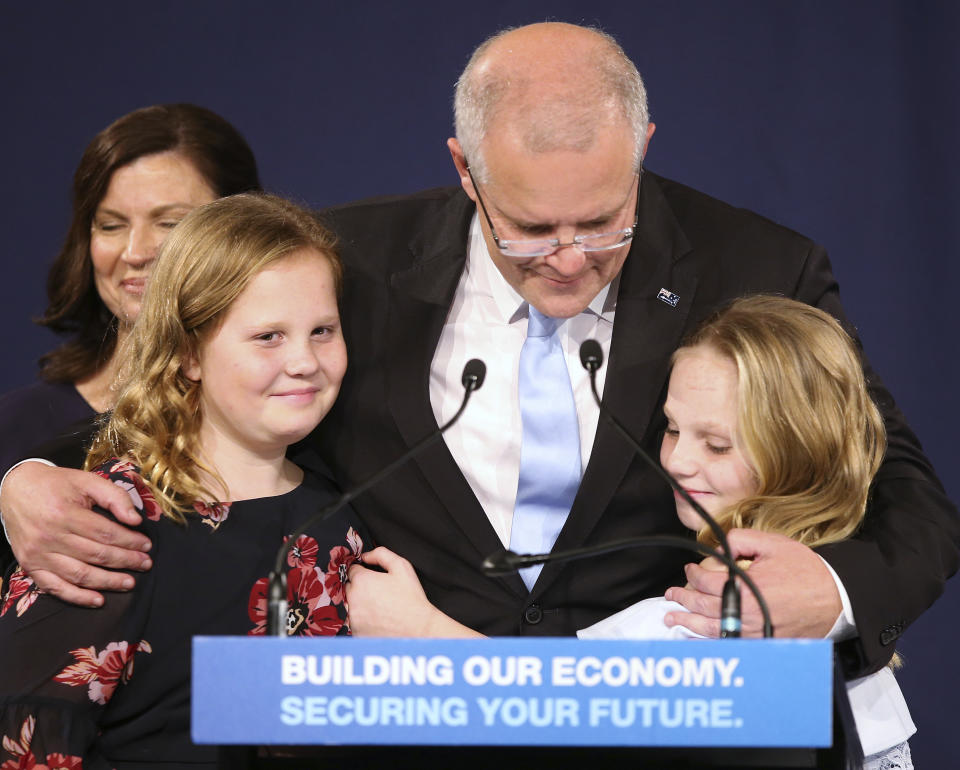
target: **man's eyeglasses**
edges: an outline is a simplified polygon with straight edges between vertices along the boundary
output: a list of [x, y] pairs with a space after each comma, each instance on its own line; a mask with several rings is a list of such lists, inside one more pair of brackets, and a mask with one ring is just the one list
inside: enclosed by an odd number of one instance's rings
[[561, 243], [558, 238], [524, 239], [514, 239], [508, 240], [499, 238], [479, 192], [479, 188], [468, 165], [467, 169], [476, 192], [478, 201], [488, 224], [493, 240], [502, 254], [509, 257], [526, 259], [549, 256], [561, 248], [573, 246], [578, 248], [585, 253], [600, 252], [616, 249], [630, 242], [635, 234], [639, 216], [639, 190], [642, 173], [642, 168], [638, 171], [637, 190], [637, 200], [634, 223], [631, 227], [607, 233], [576, 235], [570, 243]]

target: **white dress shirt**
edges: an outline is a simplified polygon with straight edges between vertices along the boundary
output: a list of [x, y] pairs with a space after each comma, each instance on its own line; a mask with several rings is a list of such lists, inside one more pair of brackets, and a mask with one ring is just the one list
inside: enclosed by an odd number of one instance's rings
[[[470, 358], [481, 358], [488, 367], [483, 387], [475, 393], [459, 422], [444, 434], [445, 442], [505, 547], [509, 545], [519, 474], [522, 427], [518, 396], [518, 373], [520, 352], [526, 337], [529, 304], [506, 282], [489, 255], [476, 214], [469, 233], [466, 264], [431, 364], [430, 400], [438, 425], [450, 419], [462, 401], [461, 371]], [[617, 280], [601, 291], [583, 312], [565, 321], [558, 330], [567, 363], [578, 416], [582, 469], [588, 465], [600, 413], [591, 394], [589, 376], [580, 363], [579, 347], [586, 339], [595, 339], [608, 357], [612, 334]], [[597, 374], [598, 391], [602, 395], [605, 366]]]

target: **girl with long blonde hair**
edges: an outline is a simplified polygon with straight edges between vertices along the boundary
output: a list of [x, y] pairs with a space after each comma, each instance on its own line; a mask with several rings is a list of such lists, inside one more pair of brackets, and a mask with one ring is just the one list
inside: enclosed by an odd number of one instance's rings
[[[858, 350], [836, 319], [816, 308], [778, 296], [754, 296], [737, 300], [705, 322], [675, 353], [664, 411], [667, 423], [661, 448], [661, 463], [726, 532], [734, 528], [758, 529], [786, 536], [812, 548], [849, 539], [863, 523], [871, 483], [886, 449], [883, 421], [868, 394]], [[911, 768], [908, 738], [916, 730], [890, 667], [847, 684], [867, 768]], [[644, 600], [580, 632], [580, 638], [681, 638], [697, 636], [679, 624], [668, 628], [663, 620], [668, 612], [686, 612], [681, 605], [661, 597]], [[706, 545], [718, 546], [707, 525], [684, 499], [675, 495], [678, 516]]]
[[[78, 608], [41, 593], [19, 569], [12, 574], [0, 611], [0, 658], [19, 664], [0, 666], [0, 729], [3, 751], [22, 766], [79, 767], [139, 767], [149, 762], [196, 767], [216, 764], [216, 747], [194, 746], [190, 740], [190, 637], [195, 634], [263, 634], [266, 626], [266, 577], [285, 538], [333, 498], [337, 491], [322, 467], [308, 473], [286, 458], [287, 447], [312, 431], [333, 405], [346, 369], [346, 352], [339, 321], [338, 298], [342, 270], [331, 234], [303, 209], [273, 196], [238, 195], [195, 209], [173, 230], [161, 249], [140, 314], [122, 348], [121, 385], [115, 408], [98, 433], [88, 454], [87, 467], [126, 489], [143, 518], [142, 531], [151, 538], [154, 569], [140, 576], [133, 592], [109, 595], [102, 609]], [[323, 521], [298, 538], [288, 557], [288, 635], [349, 634], [343, 579], [363, 547], [357, 519], [348, 510]]]

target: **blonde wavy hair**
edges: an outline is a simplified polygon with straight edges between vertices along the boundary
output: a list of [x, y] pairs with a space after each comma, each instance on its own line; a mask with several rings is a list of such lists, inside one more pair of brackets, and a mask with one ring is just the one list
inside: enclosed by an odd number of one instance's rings
[[221, 199], [192, 211], [166, 238], [152, 271], [140, 314], [122, 350], [117, 404], [100, 429], [87, 456], [85, 467], [90, 470], [111, 457], [126, 458], [134, 462], [167, 516], [182, 523], [195, 500], [219, 500], [206, 478], [226, 489], [217, 471], [205, 464], [200, 455], [201, 383], [186, 378], [183, 364], [198, 353], [202, 341], [216, 329], [231, 305], [260, 271], [299, 252], [310, 249], [327, 261], [333, 274], [338, 299], [341, 292], [342, 266], [335, 249], [335, 237], [310, 212], [278, 197], [261, 194], [242, 194]]
[[[738, 408], [737, 445], [755, 474], [758, 491], [714, 516], [725, 532], [733, 528], [749, 528], [782, 534], [813, 548], [849, 538], [862, 523], [872, 480], [880, 465], [887, 445], [884, 426], [879, 411], [869, 396], [857, 347], [835, 318], [817, 308], [779, 296], [760, 295], [737, 300], [706, 321], [674, 354], [674, 362], [691, 348], [705, 344], [735, 363], [738, 373]], [[712, 534], [705, 528], [698, 533], [699, 540], [716, 548]]]

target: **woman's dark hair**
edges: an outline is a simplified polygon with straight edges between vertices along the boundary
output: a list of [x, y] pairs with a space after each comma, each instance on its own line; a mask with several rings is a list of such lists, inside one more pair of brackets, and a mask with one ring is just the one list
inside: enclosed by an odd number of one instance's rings
[[181, 153], [191, 161], [213, 191], [220, 197], [261, 189], [255, 158], [246, 141], [230, 123], [210, 110], [190, 104], [172, 104], [145, 107], [123, 116], [97, 134], [85, 150], [74, 176], [72, 219], [65, 241], [50, 270], [47, 280], [48, 308], [36, 322], [60, 334], [72, 334], [73, 338], [40, 359], [41, 377], [50, 382], [76, 382], [92, 375], [110, 359], [116, 343], [116, 325], [114, 317], [101, 300], [95, 285], [90, 254], [90, 236], [93, 217], [107, 191], [114, 171], [144, 156], [169, 151]]

